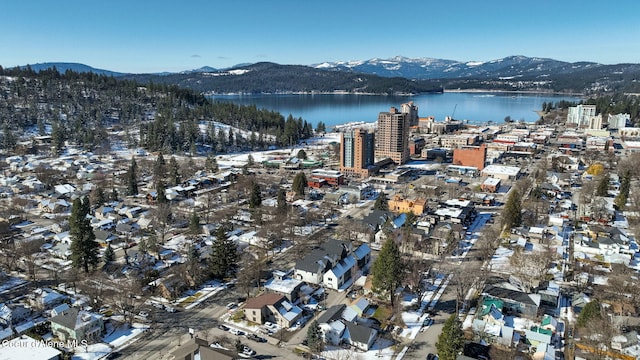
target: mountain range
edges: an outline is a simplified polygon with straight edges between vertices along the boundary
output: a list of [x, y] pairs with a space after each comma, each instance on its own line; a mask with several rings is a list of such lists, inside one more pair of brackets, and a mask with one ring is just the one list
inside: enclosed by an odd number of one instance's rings
[[425, 58], [410, 58], [399, 56], [387, 59], [376, 58], [368, 60], [326, 62], [309, 65], [283, 65], [272, 63], [241, 64], [230, 68], [218, 69], [206, 66], [201, 68], [174, 73], [148, 74], [127, 74], [92, 68], [86, 65], [70, 63], [47, 63], [30, 65], [33, 70], [37, 71], [55, 66], [61, 73], [68, 69], [80, 72], [91, 71], [95, 73], [147, 82], [174, 84], [205, 93], [267, 93], [290, 92], [358, 92], [381, 93], [413, 93], [433, 91], [440, 89], [480, 89], [587, 93], [609, 91], [640, 92], [640, 64], [623, 64], [607, 65], [591, 62], [565, 62], [547, 58], [512, 56], [485, 62], [463, 62], [452, 60]]

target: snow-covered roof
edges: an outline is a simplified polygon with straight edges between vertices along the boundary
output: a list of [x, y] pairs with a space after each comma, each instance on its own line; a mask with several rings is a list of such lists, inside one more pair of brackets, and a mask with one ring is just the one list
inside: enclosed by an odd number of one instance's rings
[[28, 359], [35, 360], [39, 360], [43, 359], [45, 360], [61, 358], [62, 353], [53, 347], [39, 341], [26, 335], [21, 336], [11, 340], [2, 346], [2, 359], [11, 360], [20, 360], [25, 359], [25, 354]]

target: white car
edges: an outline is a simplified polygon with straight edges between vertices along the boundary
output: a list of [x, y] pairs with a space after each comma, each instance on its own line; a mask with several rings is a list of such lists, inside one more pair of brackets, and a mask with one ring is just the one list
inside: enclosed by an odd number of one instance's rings
[[234, 335], [240, 336], [245, 335], [245, 332], [235, 328], [229, 328], [229, 332], [233, 334]]

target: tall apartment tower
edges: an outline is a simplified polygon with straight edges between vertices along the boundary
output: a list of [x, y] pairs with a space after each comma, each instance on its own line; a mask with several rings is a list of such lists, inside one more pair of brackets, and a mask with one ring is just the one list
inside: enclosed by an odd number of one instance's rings
[[399, 112], [395, 107], [391, 107], [390, 112], [380, 112], [378, 116], [377, 127], [375, 157], [376, 161], [389, 158], [396, 164], [403, 164], [407, 162], [409, 158], [409, 119], [406, 113]]
[[403, 113], [407, 114], [410, 126], [417, 126], [419, 117], [418, 116], [418, 106], [414, 105], [413, 101], [409, 101], [411, 102], [401, 104], [401, 113]]
[[357, 175], [363, 178], [370, 176], [370, 166], [374, 164], [375, 138], [375, 134], [360, 128], [341, 133], [340, 164], [340, 171], [344, 174]]

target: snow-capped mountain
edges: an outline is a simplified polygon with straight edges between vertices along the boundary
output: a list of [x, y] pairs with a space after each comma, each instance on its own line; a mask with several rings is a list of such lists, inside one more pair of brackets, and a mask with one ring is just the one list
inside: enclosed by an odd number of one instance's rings
[[374, 58], [369, 60], [326, 62], [310, 65], [318, 69], [337, 70], [373, 74], [386, 77], [403, 77], [411, 79], [435, 79], [477, 77], [505, 78], [509, 77], [513, 78], [523, 76], [534, 77], [560, 73], [573, 72], [586, 68], [600, 66], [600, 64], [587, 62], [573, 63], [564, 62], [552, 59], [521, 56], [511, 56], [486, 62], [474, 61], [460, 62], [462, 61], [428, 58], [410, 58], [398, 56], [387, 59]]

